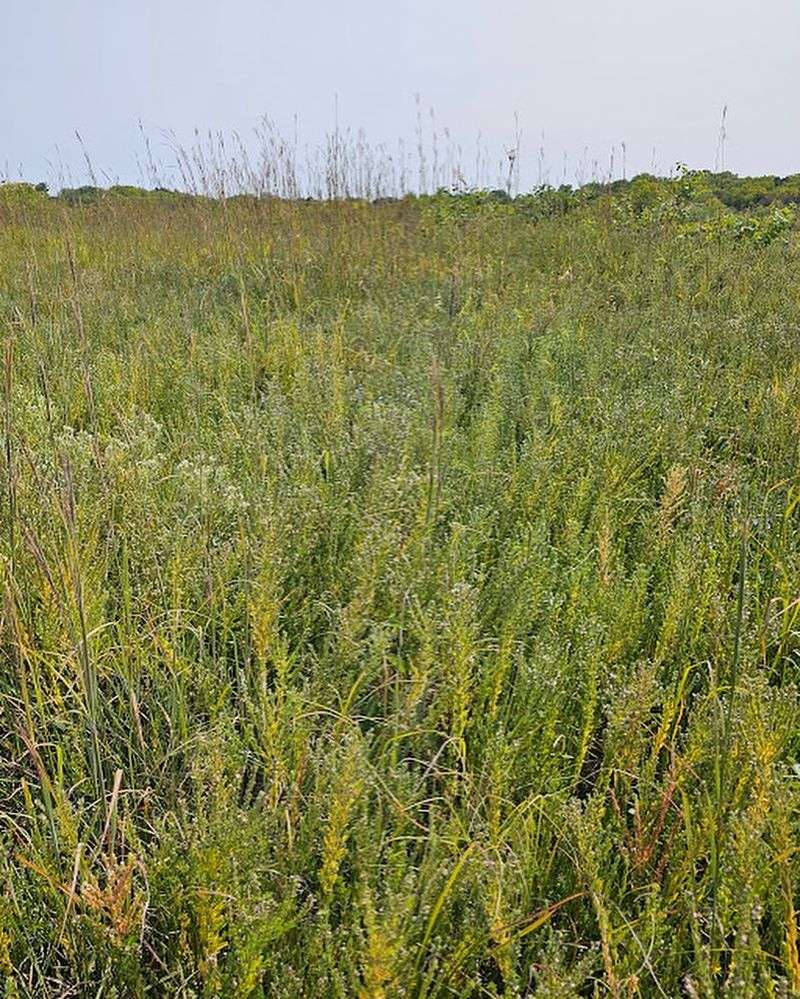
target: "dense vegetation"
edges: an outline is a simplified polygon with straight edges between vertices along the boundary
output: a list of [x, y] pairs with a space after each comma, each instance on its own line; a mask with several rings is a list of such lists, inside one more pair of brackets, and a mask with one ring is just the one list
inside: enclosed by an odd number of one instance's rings
[[0, 968], [6, 996], [361, 997], [787, 996], [800, 994], [797, 915], [800, 807], [800, 464], [800, 246], [792, 208], [798, 178], [753, 194], [746, 182], [684, 172], [672, 182], [644, 177], [613, 188], [547, 191], [511, 200], [497, 194], [329, 203], [118, 192], [81, 200], [9, 185], [0, 196], [0, 329], [3, 338], [0, 740]]
[[[610, 194], [631, 200], [639, 206], [671, 200], [679, 184], [691, 184], [696, 195], [702, 191], [702, 198], [695, 197], [695, 203], [714, 209], [755, 210], [770, 206], [800, 205], [800, 174], [786, 176], [740, 177], [730, 172], [692, 171], [678, 164], [678, 178], [669, 179], [641, 173], [630, 180], [622, 179], [607, 182], [593, 181], [577, 187], [565, 184], [555, 188], [545, 184], [532, 194], [516, 196], [518, 206], [536, 204], [538, 210], [552, 212], [558, 208], [563, 211]], [[153, 204], [178, 204], [197, 199], [199, 193], [210, 194], [208, 189], [224, 185], [224, 178], [216, 185], [213, 178], [207, 178], [210, 167], [204, 167], [205, 185], [194, 181], [195, 194], [158, 187], [149, 189], [120, 184], [106, 189], [91, 184], [73, 188], [65, 187], [52, 197], [48, 195], [48, 185], [43, 183], [35, 185], [19, 183], [6, 184], [0, 187], [0, 202], [14, 200], [36, 205], [54, 199], [73, 206], [112, 200], [135, 199]], [[506, 190], [477, 192], [478, 197], [511, 200]], [[334, 186], [345, 189], [349, 186], [346, 177]], [[354, 195], [365, 184], [352, 183]], [[232, 200], [252, 200], [246, 196], [234, 196]], [[369, 199], [381, 202], [394, 199], [376, 197]], [[440, 198], [448, 193], [444, 188], [437, 193]], [[239, 173], [233, 172], [233, 179], [242, 179]], [[269, 185], [265, 185], [265, 193], [269, 193]], [[289, 187], [297, 187], [296, 180]]]

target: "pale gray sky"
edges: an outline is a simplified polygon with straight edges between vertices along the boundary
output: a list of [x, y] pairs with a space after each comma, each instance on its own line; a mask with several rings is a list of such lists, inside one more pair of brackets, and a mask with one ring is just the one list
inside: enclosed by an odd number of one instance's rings
[[512, 141], [516, 111], [522, 131], [523, 181], [536, 182], [542, 145], [550, 180], [560, 181], [566, 155], [571, 182], [580, 163], [607, 168], [612, 147], [620, 170], [622, 141], [627, 145], [627, 174], [652, 167], [653, 154], [662, 173], [677, 161], [714, 168], [721, 109], [729, 105], [726, 165], [739, 173], [800, 173], [800, 0], [530, 0], [389, 0], [18, 0], [0, 0], [0, 172], [7, 176], [54, 180], [49, 163], [62, 162], [77, 183], [87, 180], [74, 132], [79, 129], [98, 173], [136, 182], [137, 120], [142, 120], [161, 158], [170, 159], [161, 129], [189, 137], [193, 127], [248, 131], [266, 113], [289, 131], [297, 113], [303, 139], [313, 144], [333, 122], [334, 93], [338, 95], [340, 121], [365, 130], [374, 141], [414, 136], [416, 92], [469, 151], [481, 131], [493, 153]]

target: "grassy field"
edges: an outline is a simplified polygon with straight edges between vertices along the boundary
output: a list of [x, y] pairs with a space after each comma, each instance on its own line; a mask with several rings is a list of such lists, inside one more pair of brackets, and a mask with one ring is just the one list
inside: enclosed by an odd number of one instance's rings
[[410, 198], [386, 203], [113, 196], [69, 205], [26, 190], [0, 201], [0, 337], [3, 343], [0, 550], [0, 972], [7, 997], [413, 997], [775, 997], [800, 995], [798, 855], [800, 808], [800, 243], [790, 207], [732, 216], [690, 174], [613, 193]]

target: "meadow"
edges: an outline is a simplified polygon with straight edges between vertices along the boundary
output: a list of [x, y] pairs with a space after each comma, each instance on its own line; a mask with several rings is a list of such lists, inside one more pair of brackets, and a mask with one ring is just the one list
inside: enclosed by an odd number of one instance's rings
[[800, 245], [791, 198], [722, 196], [710, 175], [682, 172], [676, 177], [509, 197], [501, 192], [384, 199], [207, 198], [127, 191], [55, 198], [21, 185], [0, 188], [1, 494], [0, 539], [0, 976], [6, 997], [332, 997], [366, 999], [477, 997], [784, 997], [800, 995], [798, 856], [800, 813]]

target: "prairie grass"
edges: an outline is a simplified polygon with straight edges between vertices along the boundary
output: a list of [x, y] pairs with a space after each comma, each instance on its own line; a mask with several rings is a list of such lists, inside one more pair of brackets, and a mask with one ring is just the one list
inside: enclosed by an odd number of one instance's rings
[[0, 968], [6, 997], [389, 997], [798, 996], [798, 900], [800, 589], [800, 245], [789, 223], [695, 224], [682, 178], [664, 186], [671, 200], [644, 214], [620, 194], [539, 213], [532, 200], [410, 198], [394, 203], [116, 198], [71, 207], [51, 200], [0, 209], [0, 331], [3, 341], [0, 738]]

